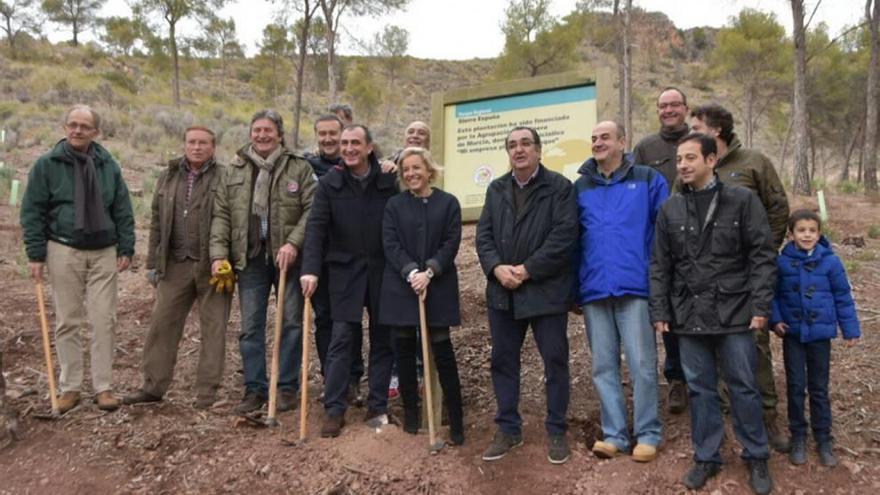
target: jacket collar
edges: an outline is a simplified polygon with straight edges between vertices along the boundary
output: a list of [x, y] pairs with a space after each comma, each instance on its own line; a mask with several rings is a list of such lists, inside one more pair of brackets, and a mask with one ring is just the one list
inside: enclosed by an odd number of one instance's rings
[[818, 260], [834, 253], [829, 240], [822, 234], [817, 244], [812, 253], [808, 253], [800, 249], [793, 240], [788, 242], [783, 249], [783, 254], [789, 257], [806, 262]]
[[739, 139], [737, 135], [734, 133], [730, 142], [727, 153], [722, 157], [720, 157], [716, 166], [716, 169], [722, 167], [733, 160], [739, 153], [743, 147], [742, 143]]
[[[236, 151], [236, 159], [232, 161], [232, 166], [241, 167], [245, 166], [247, 164], [252, 164], [252, 160], [247, 155], [246, 151], [250, 144], [249, 142]], [[282, 151], [279, 159], [281, 163], [292, 157], [296, 157], [296, 154], [287, 148], [282, 146]]]
[[634, 165], [633, 155], [630, 152], [623, 155], [621, 166], [616, 169], [612, 174], [611, 178], [606, 178], [601, 172], [597, 161], [592, 157], [585, 161], [579, 169], [578, 174], [589, 177], [595, 183], [601, 185], [610, 185], [618, 183], [626, 179], [632, 170]]
[[[376, 187], [381, 190], [393, 188], [396, 180], [396, 174], [381, 172], [381, 168], [378, 160], [374, 153], [370, 153], [368, 157], [370, 168], [367, 179], [365, 179], [368, 183], [375, 182]], [[355, 184], [356, 180], [342, 161], [336, 165], [320, 181], [335, 189], [341, 189], [345, 183]]]
[[[61, 138], [54, 146], [50, 152], [50, 158], [67, 163], [71, 163], [69, 158], [64, 151], [63, 144], [66, 140], [66, 138]], [[97, 142], [93, 140], [92, 145], [96, 156], [95, 164], [96, 166], [100, 166], [104, 162], [112, 158], [109, 152]]]

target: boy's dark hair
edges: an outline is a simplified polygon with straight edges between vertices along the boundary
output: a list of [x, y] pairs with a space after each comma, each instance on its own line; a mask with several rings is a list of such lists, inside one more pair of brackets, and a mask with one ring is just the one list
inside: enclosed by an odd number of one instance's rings
[[807, 209], [798, 209], [790, 215], [787, 226], [789, 232], [792, 232], [798, 221], [809, 220], [814, 221], [817, 223], [820, 233], [822, 229], [822, 222], [820, 216], [815, 211]]
[[719, 130], [719, 136], [729, 145], [732, 141], [733, 137], [734, 121], [732, 114], [725, 108], [717, 104], [712, 103], [696, 107], [691, 111], [690, 115], [703, 121], [709, 127]]
[[691, 132], [679, 139], [677, 143], [677, 146], [690, 141], [697, 141], [700, 145], [701, 155], [705, 158], [714, 153], [717, 157], [717, 144], [713, 138], [703, 133]]

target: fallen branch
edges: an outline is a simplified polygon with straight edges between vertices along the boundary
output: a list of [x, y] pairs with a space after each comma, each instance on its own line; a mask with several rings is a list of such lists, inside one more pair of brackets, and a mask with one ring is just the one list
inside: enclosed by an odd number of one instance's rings
[[366, 477], [370, 477], [370, 474], [364, 471], [354, 467], [347, 465], [343, 465], [343, 468], [353, 473], [359, 474]]

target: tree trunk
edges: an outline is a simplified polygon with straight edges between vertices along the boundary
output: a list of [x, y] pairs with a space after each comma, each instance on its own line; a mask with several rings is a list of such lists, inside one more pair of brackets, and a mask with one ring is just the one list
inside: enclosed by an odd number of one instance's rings
[[627, 0], [626, 5], [626, 10], [624, 14], [623, 39], [624, 101], [623, 109], [624, 117], [624, 127], [626, 130], [626, 135], [625, 150], [631, 149], [632, 138], [633, 134], [632, 123], [632, 66], [631, 37], [631, 22], [632, 0]]
[[795, 62], [793, 112], [794, 151], [793, 180], [793, 194], [810, 195], [810, 180], [809, 158], [808, 154], [811, 147], [808, 131], [806, 78], [806, 49], [803, 0], [790, 0], [793, 17], [793, 35], [795, 51]]
[[792, 122], [789, 118], [786, 134], [782, 144], [779, 161], [779, 175], [786, 176], [785, 167], [785, 160], [786, 162], [788, 143], [791, 135], [792, 129]]
[[78, 23], [76, 17], [74, 17], [72, 23], [73, 40], [72, 41], [73, 46], [75, 47], [79, 46], [78, 41], [79, 28]]
[[753, 122], [754, 90], [753, 86], [748, 86], [745, 93], [746, 101], [746, 116], [745, 121], [746, 127], [744, 139], [745, 139], [745, 148], [752, 148]]
[[6, 29], [8, 44], [10, 48], [10, 55], [13, 60], [17, 60], [17, 56], [15, 42], [15, 34], [12, 30], [11, 23], [11, 18], [7, 16], [6, 21]]
[[845, 159], [841, 173], [840, 178], [841, 181], [850, 181], [850, 173], [849, 173], [852, 157], [857, 145], [863, 129], [863, 125], [859, 124], [849, 144], [845, 150]]
[[171, 47], [173, 62], [173, 78], [172, 82], [173, 88], [173, 94], [174, 104], [176, 108], [180, 108], [181, 99], [180, 95], [179, 74], [179, 57], [175, 31], [175, 23], [169, 23], [169, 38]]
[[300, 124], [305, 71], [304, 71], [307, 58], [307, 45], [310, 28], [311, 17], [308, 12], [308, 1], [306, 1], [302, 30], [300, 36], [296, 66], [293, 114], [292, 137], [293, 149], [299, 149], [299, 140]]
[[328, 89], [331, 104], [336, 102], [338, 89], [337, 87], [336, 68], [336, 59], [335, 42], [336, 38], [335, 27], [331, 28], [328, 23], [327, 34], [327, 47], [328, 51], [327, 55], [328, 67]]
[[[624, 119], [625, 95], [625, 72], [624, 68], [622, 24], [619, 0], [614, 0], [613, 9], [613, 20], [614, 24], [618, 29], [615, 45], [615, 56], [618, 66], [618, 111], [617, 118], [618, 122], [623, 123]], [[627, 133], [631, 132], [627, 129]]]
[[878, 131], [878, 104], [880, 104], [880, 0], [866, 0], [865, 12], [871, 35], [871, 53], [867, 80], [866, 103], [866, 119], [864, 145], [864, 181], [866, 194], [873, 195], [878, 193], [877, 171]]

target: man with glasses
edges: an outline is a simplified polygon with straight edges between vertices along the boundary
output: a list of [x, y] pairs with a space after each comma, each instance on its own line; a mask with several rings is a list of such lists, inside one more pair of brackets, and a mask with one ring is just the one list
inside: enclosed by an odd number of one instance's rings
[[56, 349], [61, 370], [59, 412], [67, 412], [79, 404], [83, 378], [83, 360], [80, 334], [86, 325], [86, 314], [91, 328], [90, 367], [96, 403], [101, 410], [116, 410], [120, 405], [112, 390], [112, 368], [117, 297], [117, 275], [129, 267], [135, 246], [134, 219], [128, 189], [123, 179], [120, 167], [107, 150], [95, 141], [100, 133], [100, 116], [88, 106], [76, 105], [66, 112], [64, 123], [65, 138], [59, 141], [50, 152], [40, 157], [30, 171], [20, 217], [31, 276], [38, 284], [43, 282], [44, 267], [48, 264], [48, 277], [54, 299], [56, 316]]
[[516, 127], [508, 133], [505, 143], [511, 170], [491, 183], [488, 188], [476, 235], [476, 246], [481, 266], [487, 278], [486, 294], [490, 332], [492, 340], [491, 371], [497, 406], [495, 421], [498, 428], [492, 442], [482, 456], [483, 461], [496, 461], [523, 443], [522, 420], [518, 410], [520, 390], [521, 352], [527, 330], [530, 326], [544, 365], [547, 400], [545, 427], [548, 437], [548, 460], [554, 464], [566, 463], [571, 452], [566, 439], [566, 419], [570, 390], [570, 376], [568, 363], [567, 314], [573, 302], [574, 272], [571, 268], [578, 232], [577, 208], [573, 186], [569, 180], [541, 164], [541, 142], [537, 131], [527, 127]]
[[[669, 191], [672, 191], [676, 177], [676, 154], [678, 141], [690, 131], [685, 121], [688, 113], [687, 97], [679, 88], [667, 87], [661, 91], [657, 101], [657, 113], [661, 126], [659, 132], [644, 137], [633, 149], [633, 160], [635, 164], [646, 165], [658, 170], [667, 181]], [[667, 404], [667, 410], [674, 414], [681, 414], [687, 407], [687, 390], [680, 360], [678, 337], [672, 333], [663, 333], [663, 340], [666, 356], [663, 369], [664, 375], [669, 385]]]

